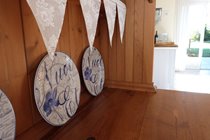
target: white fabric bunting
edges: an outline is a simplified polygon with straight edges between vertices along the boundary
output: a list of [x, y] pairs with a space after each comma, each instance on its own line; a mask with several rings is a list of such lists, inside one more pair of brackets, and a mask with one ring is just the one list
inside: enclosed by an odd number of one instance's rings
[[61, 31], [63, 25], [64, 17], [66, 6], [67, 0], [27, 0], [28, 3], [34, 15], [37, 22], [44, 41], [46, 48], [51, 59], [53, 60], [55, 51], [57, 46], [58, 41]]
[[123, 38], [125, 26], [126, 16], [126, 5], [122, 2], [120, 0], [116, 0], [117, 4], [118, 17], [120, 30], [120, 34], [121, 42], [123, 42]]
[[112, 38], [114, 33], [114, 29], [116, 16], [116, 8], [117, 6], [118, 17], [120, 32], [120, 38], [122, 43], [123, 41], [123, 37], [125, 28], [126, 14], [126, 5], [122, 2], [119, 0], [104, 0], [104, 5], [107, 19], [109, 32], [110, 43], [112, 46]]
[[115, 2], [111, 0], [104, 0], [104, 4], [107, 20], [109, 32], [110, 45], [112, 46], [112, 40], [114, 32], [115, 23], [116, 17], [116, 6], [117, 8], [116, 2]]
[[80, 0], [81, 5], [83, 14], [84, 16], [86, 26], [88, 37], [89, 44], [91, 49], [91, 51], [93, 46], [96, 33], [97, 26], [99, 17], [100, 8], [101, 4], [101, 0]]

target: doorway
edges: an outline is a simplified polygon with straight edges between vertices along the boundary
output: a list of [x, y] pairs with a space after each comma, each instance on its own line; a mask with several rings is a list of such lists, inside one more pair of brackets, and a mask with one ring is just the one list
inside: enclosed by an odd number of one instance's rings
[[[161, 86], [160, 89], [169, 89], [173, 90], [186, 91], [200, 93], [210, 93], [210, 85], [209, 87], [210, 79], [210, 0], [168, 0], [170, 1], [162, 0], [156, 0], [156, 8], [162, 10], [162, 17], [159, 17], [159, 20], [156, 20], [156, 30], [161, 34], [168, 34], [168, 42], [174, 42], [179, 46], [176, 50], [175, 63], [175, 69], [173, 75], [175, 77], [168, 79], [172, 81], [170, 87]], [[170, 23], [170, 25], [166, 24]], [[168, 78], [172, 76], [170, 75]]]

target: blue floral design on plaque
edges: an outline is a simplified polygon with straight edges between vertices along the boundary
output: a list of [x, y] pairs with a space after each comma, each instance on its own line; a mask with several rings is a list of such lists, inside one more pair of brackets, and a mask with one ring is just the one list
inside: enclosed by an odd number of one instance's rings
[[43, 108], [46, 113], [46, 114], [48, 117], [51, 113], [53, 109], [54, 108], [58, 106], [59, 104], [58, 100], [56, 99], [57, 93], [57, 88], [55, 88], [55, 89], [48, 92], [45, 98], [45, 102]]
[[86, 69], [84, 73], [85, 80], [90, 80], [92, 72], [92, 71], [93, 70], [88, 67], [86, 67]]
[[103, 89], [104, 81], [105, 77], [104, 66], [103, 60], [101, 55], [97, 49], [93, 47], [93, 49], [87, 48], [83, 56], [82, 67], [83, 73], [83, 77], [86, 87], [90, 93], [94, 96], [96, 96], [101, 93], [101, 92]]

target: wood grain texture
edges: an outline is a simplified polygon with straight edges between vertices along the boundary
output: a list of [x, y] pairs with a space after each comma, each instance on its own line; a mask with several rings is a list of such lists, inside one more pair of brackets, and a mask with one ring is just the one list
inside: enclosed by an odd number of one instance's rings
[[0, 21], [0, 64], [1, 62], [0, 71], [0, 87], [5, 93], [11, 101], [16, 115], [17, 133], [18, 134], [24, 131], [32, 125], [32, 120], [31, 103], [29, 91], [29, 87], [27, 79], [27, 72], [25, 54], [23, 38], [22, 27], [21, 17], [20, 10], [20, 4], [18, 0], [4, 0], [0, 2], [0, 14], [1, 12]]
[[[121, 41], [120, 37], [117, 37], [117, 46], [116, 44], [117, 51], [117, 55], [116, 53], [117, 59], [117, 80], [120, 81], [125, 81], [125, 42], [124, 44], [125, 40], [123, 40], [122, 44]], [[115, 27], [116, 28], [115, 32], [116, 31], [118, 35], [119, 33], [119, 25], [118, 23], [119, 21], [117, 16], [116, 23], [117, 23]]]
[[[136, 130], [140, 132], [141, 127], [140, 127], [143, 121], [143, 116], [148, 102], [148, 98], [141, 94], [135, 94], [134, 92], [118, 90], [113, 90], [107, 89], [109, 90], [104, 90], [104, 94], [97, 98], [74, 120], [76, 123], [72, 122], [72, 125], [67, 126], [62, 130], [52, 137], [52, 139], [60, 139], [73, 138], [76, 140], [88, 139], [87, 138], [92, 136], [100, 140], [105, 140], [114, 139], [112, 140], [128, 139], [128, 135], [131, 139], [139, 138], [138, 133], [135, 133]], [[140, 101], [142, 105], [137, 105]]]
[[[20, 8], [19, 5], [18, 0], [15, 1], [14, 3], [18, 6], [14, 6], [14, 4], [10, 5], [13, 1], [1, 1], [0, 10], [2, 14], [0, 18], [0, 45], [1, 45], [0, 50], [2, 55], [0, 56], [3, 61], [4, 66], [1, 67], [2, 71], [2, 76], [1, 74], [0, 82], [3, 82], [3, 80], [10, 80], [14, 77], [21, 76], [25, 74], [26, 72], [25, 57], [24, 52], [23, 37], [21, 25], [20, 12], [19, 13]], [[16, 10], [16, 14], [15, 15], [12, 13], [8, 11], [12, 9]], [[21, 41], [19, 43], [18, 39], [19, 40]], [[18, 43], [18, 45], [15, 44]], [[16, 64], [15, 66], [13, 65]]]
[[151, 94], [143, 92], [139, 92], [115, 89], [105, 89], [102, 94], [90, 102], [86, 107], [82, 109], [70, 123], [60, 128], [48, 128], [43, 122], [34, 127], [39, 128], [39, 129], [32, 128], [31, 130], [17, 138], [18, 140], [34, 138], [41, 139], [59, 139], [64, 140], [68, 139], [81, 140], [85, 140], [89, 137], [93, 137], [97, 140], [189, 140], [206, 140], [210, 139], [209, 130], [210, 132], [209, 106], [210, 94], [197, 94], [181, 92], [158, 90], [157, 94]]
[[125, 29], [125, 33], [124, 37], [125, 41], [125, 81], [128, 82], [133, 82], [133, 74], [134, 62], [133, 58], [134, 50], [134, 35], [135, 29], [134, 25], [135, 17], [135, 1], [137, 0], [126, 0], [125, 3], [126, 3], [127, 11], [126, 20]]
[[209, 104], [208, 100], [210, 99], [210, 95], [204, 94], [200, 94], [184, 93], [172, 91], [158, 91], [159, 94], [154, 96], [150, 99], [143, 123], [141, 134], [141, 139], [160, 140], [166, 139], [175, 140], [185, 140], [198, 139], [205, 140], [210, 139], [209, 133], [208, 133], [210, 129], [209, 124], [210, 122], [209, 117], [210, 113], [207, 108], [208, 104]]
[[138, 91], [149, 92], [156, 93], [156, 89], [151, 86], [151, 84], [145, 84], [133, 83], [127, 82], [111, 81], [106, 81], [106, 85], [107, 83], [108, 87], [113, 88], [117, 88], [131, 90]]
[[[27, 0], [1, 0], [0, 4], [0, 61], [1, 65], [0, 70], [0, 88], [4, 90], [14, 106], [17, 117], [17, 136], [44, 121], [43, 120], [37, 109], [35, 104], [33, 92], [34, 76], [39, 63], [43, 57], [47, 54], [42, 37], [34, 17], [26, 1]], [[153, 56], [150, 55], [153, 51], [153, 37], [152, 33], [154, 26], [153, 21], [154, 13], [149, 13], [155, 9], [153, 4], [148, 5], [147, 1], [141, 0], [123, 0], [126, 4], [128, 9], [126, 23], [125, 33], [123, 43], [120, 42], [119, 24], [116, 20], [116, 27], [114, 35], [112, 48], [110, 48], [107, 22], [103, 5], [100, 12], [100, 16], [94, 46], [99, 49], [103, 57], [105, 66], [105, 75], [106, 77], [105, 86], [110, 87], [142, 91], [153, 92], [154, 90], [151, 79], [152, 75], [152, 66]], [[57, 51], [61, 51], [64, 52], [70, 56], [76, 65], [81, 76], [81, 66], [82, 56], [88, 44], [87, 34], [80, 4], [78, 0], [68, 0], [62, 31], [59, 39]], [[86, 92], [82, 92], [80, 106], [79, 110], [85, 107], [87, 103], [94, 99]], [[86, 91], [82, 80], [82, 91]], [[51, 129], [50, 124], [47, 128]], [[146, 22], [150, 22], [147, 26]]]
[[[142, 66], [143, 70], [143, 79], [144, 83], [151, 84], [152, 84], [152, 74], [151, 74], [153, 70], [153, 65], [154, 47], [154, 32], [155, 14], [155, 0], [154, 1], [153, 3], [145, 2], [144, 7], [145, 8], [144, 15], [144, 41], [143, 58], [143, 62]], [[149, 18], [149, 17], [153, 17], [154, 18]]]
[[[102, 94], [90, 102], [86, 108], [82, 109], [72, 121], [70, 124], [63, 127], [59, 129], [53, 131], [53, 133], [49, 131], [44, 135], [40, 134], [43, 137], [37, 137], [40, 139], [65, 139], [72, 138], [75, 140], [81, 140], [86, 139], [91, 136], [93, 136], [100, 140], [117, 139], [124, 139], [133, 134], [132, 138], [137, 138], [139, 134], [133, 130], [140, 130], [143, 122], [143, 118], [144, 114], [147, 104], [149, 98], [141, 94], [135, 94], [135, 92], [112, 89], [105, 89]], [[32, 130], [26, 133], [16, 139], [25, 139], [28, 135], [33, 136], [36, 131]], [[136, 105], [141, 102], [141, 105]], [[119, 125], [121, 126], [119, 130]], [[131, 129], [129, 128], [134, 127]], [[39, 127], [41, 126], [36, 126]], [[39, 128], [42, 129], [44, 128]]]
[[100, 38], [104, 38], [102, 39], [100, 39], [100, 51], [103, 58], [105, 69], [105, 79], [108, 80], [110, 79], [109, 70], [109, 48], [110, 50], [109, 45], [109, 41], [108, 30], [108, 26], [105, 13], [104, 8], [102, 5], [102, 9], [103, 9], [100, 15], [99, 27], [100, 29]]
[[[141, 1], [136, 0], [138, 1], [135, 1], [135, 18], [134, 25], [135, 23], [134, 42], [134, 53], [133, 55], [134, 63], [133, 78], [134, 82], [139, 83], [141, 83], [143, 78], [143, 72], [142, 68], [143, 62], [143, 55], [144, 43], [143, 45], [144, 39], [144, 26], [141, 25], [144, 25], [144, 16], [145, 8], [141, 6], [145, 4], [143, 3], [146, 1], [139, 0]], [[138, 8], [141, 7], [143, 8]]]
[[[75, 63], [81, 75], [81, 66], [82, 56], [85, 49], [88, 44], [85, 26], [81, 9], [79, 2], [80, 1], [72, 0], [67, 2], [67, 9], [65, 15], [64, 22], [60, 38], [58, 44], [57, 51], [61, 51], [64, 52], [70, 56]], [[35, 104], [33, 96], [33, 84], [35, 73], [39, 63], [43, 57], [47, 52], [44, 46], [43, 40], [34, 17], [25, 0], [21, 0], [22, 7], [23, 23], [25, 38], [25, 44], [27, 60], [27, 64], [29, 72], [29, 81], [31, 89], [30, 93], [32, 98], [33, 106], [31, 107], [33, 112], [34, 120], [33, 118], [34, 124], [35, 124], [42, 120], [38, 111]], [[81, 100], [87, 100], [91, 98], [89, 95], [86, 99], [87, 96], [82, 94]], [[85, 96], [84, 98], [82, 97]]]
[[109, 57], [108, 55], [109, 61], [109, 72], [108, 70], [109, 75], [109, 79], [116, 80], [117, 80], [117, 31], [116, 33], [117, 28], [116, 27], [114, 33], [113, 38], [113, 42], [112, 40], [113, 45], [110, 49], [110, 45], [108, 46], [109, 48], [108, 47], [109, 53]]
[[[120, 41], [119, 26], [118, 20], [116, 20], [115, 32], [113, 39], [113, 44], [112, 48], [110, 48], [107, 29], [107, 24], [103, 22], [107, 20], [103, 9], [101, 12], [102, 18], [99, 24], [100, 28], [100, 39], [101, 45], [100, 50], [104, 59], [105, 63], [105, 68], [106, 78], [105, 87], [111, 87], [127, 89], [133, 89], [143, 91], [151, 91], [156, 92], [152, 82], [153, 55], [154, 43], [153, 45], [154, 27], [154, 19], [155, 5], [154, 3], [150, 4], [148, 1], [142, 0], [123, 0], [127, 7], [127, 11], [125, 28], [125, 32], [123, 42]], [[144, 88], [146, 84], [148, 88]], [[116, 82], [117, 84], [112, 85]], [[126, 86], [124, 86], [126, 82]]]
[[81, 63], [83, 53], [85, 49], [88, 45], [85, 24], [83, 17], [82, 12], [79, 1], [73, 0], [69, 1], [68, 0], [69, 14], [69, 29], [70, 39], [69, 37], [70, 42], [69, 46], [71, 49], [71, 56], [74, 62], [76, 62], [76, 65], [79, 70], [81, 70]]

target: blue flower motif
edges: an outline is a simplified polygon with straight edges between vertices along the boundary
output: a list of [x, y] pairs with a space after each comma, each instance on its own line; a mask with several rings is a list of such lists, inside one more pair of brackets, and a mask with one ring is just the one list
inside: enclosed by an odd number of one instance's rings
[[91, 70], [88, 66], [85, 70], [84, 74], [85, 78], [85, 80], [90, 80], [92, 72], [92, 68]]
[[53, 89], [55, 90], [50, 90], [47, 94], [45, 98], [46, 98], [45, 101], [43, 108], [46, 113], [47, 117], [48, 116], [52, 113], [53, 108], [58, 106], [59, 104], [58, 100], [56, 100], [57, 92], [57, 88]]

